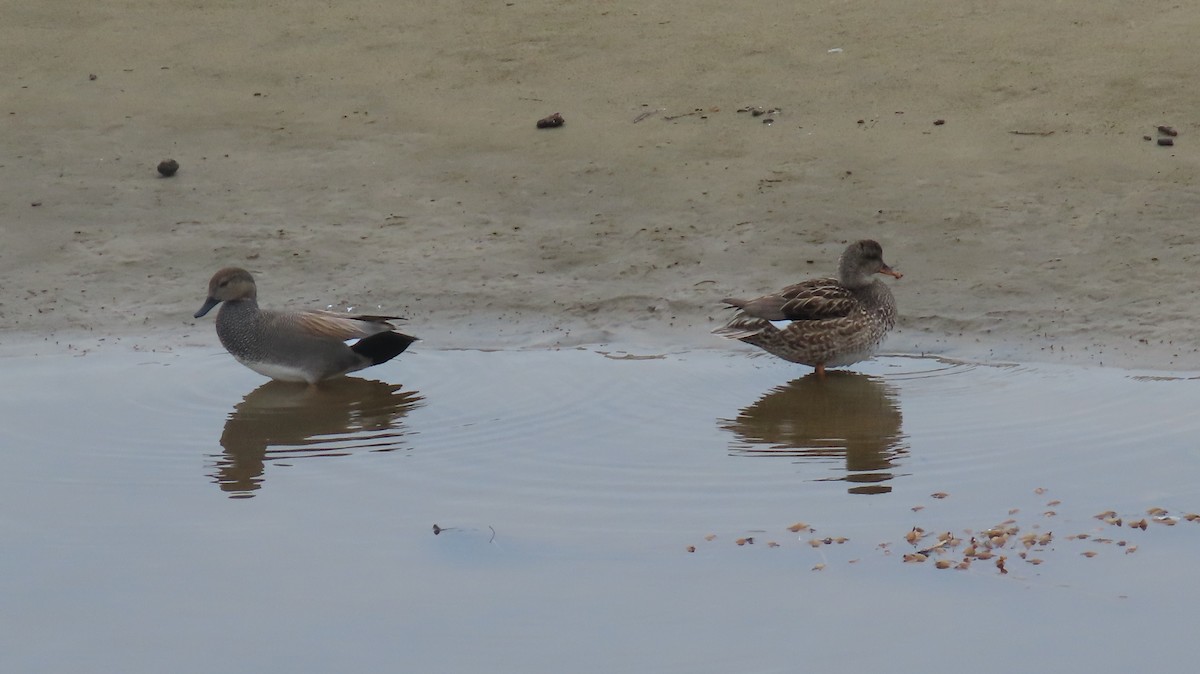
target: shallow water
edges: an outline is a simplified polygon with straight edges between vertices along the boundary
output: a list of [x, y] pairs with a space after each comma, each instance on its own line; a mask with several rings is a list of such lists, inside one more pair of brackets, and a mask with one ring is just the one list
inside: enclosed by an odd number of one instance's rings
[[[1, 395], [0, 558], [0, 671], [76, 672], [341, 671], [768, 671], [957, 668], [997, 673], [1031, 657], [1044, 670], [1162, 668], [1192, 661], [1200, 521], [1155, 522], [1145, 511], [1159, 506], [1175, 517], [1200, 509], [1197, 486], [1200, 381], [1113, 370], [957, 364], [930, 359], [886, 357], [818, 382], [800, 367], [740, 352], [626, 355], [593, 351], [484, 352], [416, 350], [392, 363], [317, 390], [270, 383], [216, 351], [7, 359]], [[985, 559], [964, 570], [934, 568], [935, 559], [960, 561], [967, 542], [922, 563], [904, 563], [904, 554], [936, 546], [933, 534], [911, 545], [904, 536], [915, 527], [968, 537], [1011, 518], [1021, 531], [1002, 547], [1007, 574]], [[1025, 548], [1015, 538], [1029, 532], [1054, 535], [1050, 545]], [[1123, 518], [1121, 527], [1092, 517], [1109, 509]]]

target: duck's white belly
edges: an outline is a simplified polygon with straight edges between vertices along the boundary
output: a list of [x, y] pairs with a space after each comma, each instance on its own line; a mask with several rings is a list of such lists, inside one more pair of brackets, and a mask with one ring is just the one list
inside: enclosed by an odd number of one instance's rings
[[310, 375], [301, 369], [291, 366], [274, 363], [252, 362], [240, 359], [238, 359], [241, 364], [254, 371], [260, 374], [275, 380], [293, 382], [314, 383], [310, 381]]

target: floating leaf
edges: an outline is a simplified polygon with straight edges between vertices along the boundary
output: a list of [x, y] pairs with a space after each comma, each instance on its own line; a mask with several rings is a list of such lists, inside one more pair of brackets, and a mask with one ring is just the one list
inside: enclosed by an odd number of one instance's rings
[[1080, 554], [1082, 555], [1089, 558], [1095, 557], [1098, 553], [1094, 551], [1085, 551]]
[[936, 492], [929, 495], [935, 499], [943, 499], [948, 498], [949, 494], [945, 492]]
[[794, 533], [796, 533], [802, 530], [808, 530], [810, 526], [806, 523], [802, 522], [796, 522], [796, 523], [788, 527], [788, 530]]

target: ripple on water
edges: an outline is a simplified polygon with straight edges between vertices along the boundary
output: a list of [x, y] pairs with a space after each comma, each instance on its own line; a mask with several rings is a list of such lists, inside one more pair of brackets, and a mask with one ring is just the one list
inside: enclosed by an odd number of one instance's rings
[[605, 507], [615, 502], [661, 499], [681, 484], [718, 483], [729, 479], [710, 465], [696, 466], [691, 461], [698, 449], [715, 444], [704, 402], [697, 402], [693, 396], [705, 396], [705, 371], [697, 372], [678, 358], [615, 358], [589, 351], [574, 350], [555, 352], [520, 352], [503, 354], [460, 352], [433, 354], [421, 366], [425, 372], [438, 372], [437, 381], [421, 385], [433, 402], [420, 416], [422, 453], [420, 463], [446, 489], [461, 489], [475, 482], [541, 500], [569, 499], [577, 507]]
[[[159, 355], [12, 362], [9, 369], [28, 383], [12, 410], [24, 423], [9, 424], [6, 439], [32, 450], [77, 452], [58, 478], [99, 483], [134, 479], [174, 483], [198, 455], [205, 460], [205, 476], [234, 497], [259, 493], [271, 468], [316, 458], [378, 456], [364, 468], [402, 482], [414, 493], [450, 493], [478, 501], [570, 502], [574, 508], [614, 514], [640, 507], [687, 510], [725, 497], [766, 504], [806, 483], [844, 482], [852, 493], [888, 493], [915, 479], [927, 491], [949, 491], [997, 480], [1019, 482], [1022, 493], [1039, 484], [1089, 479], [1114, 489], [1132, 468], [1177, 460], [1179, 441], [1200, 431], [1189, 401], [1194, 380], [1144, 380], [1128, 373], [1066, 368], [997, 366], [924, 358], [888, 357], [865, 363], [854, 372], [834, 371], [823, 381], [771, 359], [709, 353], [617, 355], [572, 349], [558, 352], [418, 352], [380, 373], [404, 384], [352, 376], [314, 389], [266, 381], [219, 353]], [[66, 368], [77, 371], [69, 401], [54, 387], [36, 386]], [[402, 465], [382, 458], [399, 453], [410, 459]], [[137, 469], [115, 465], [129, 459], [140, 463]]]
[[1156, 470], [1155, 463], [1177, 461], [1180, 438], [1200, 431], [1200, 419], [1188, 412], [1195, 388], [1189, 380], [1143, 381], [1139, 376], [1123, 371], [1048, 366], [974, 365], [950, 364], [932, 376], [909, 377], [907, 368], [895, 362], [897, 375], [888, 377], [900, 388], [906, 425], [920, 430], [912, 439], [913, 455], [909, 465], [924, 476], [950, 487], [994, 482], [1020, 484], [1022, 491], [1042, 484], [1076, 484], [1119, 493], [1124, 475]]

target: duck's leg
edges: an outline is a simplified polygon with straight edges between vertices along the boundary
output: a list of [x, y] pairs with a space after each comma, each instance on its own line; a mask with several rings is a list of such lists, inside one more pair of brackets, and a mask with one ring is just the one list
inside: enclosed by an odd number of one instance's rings
[[815, 373], [819, 379], [825, 379], [825, 367], [824, 363], [815, 365]]

